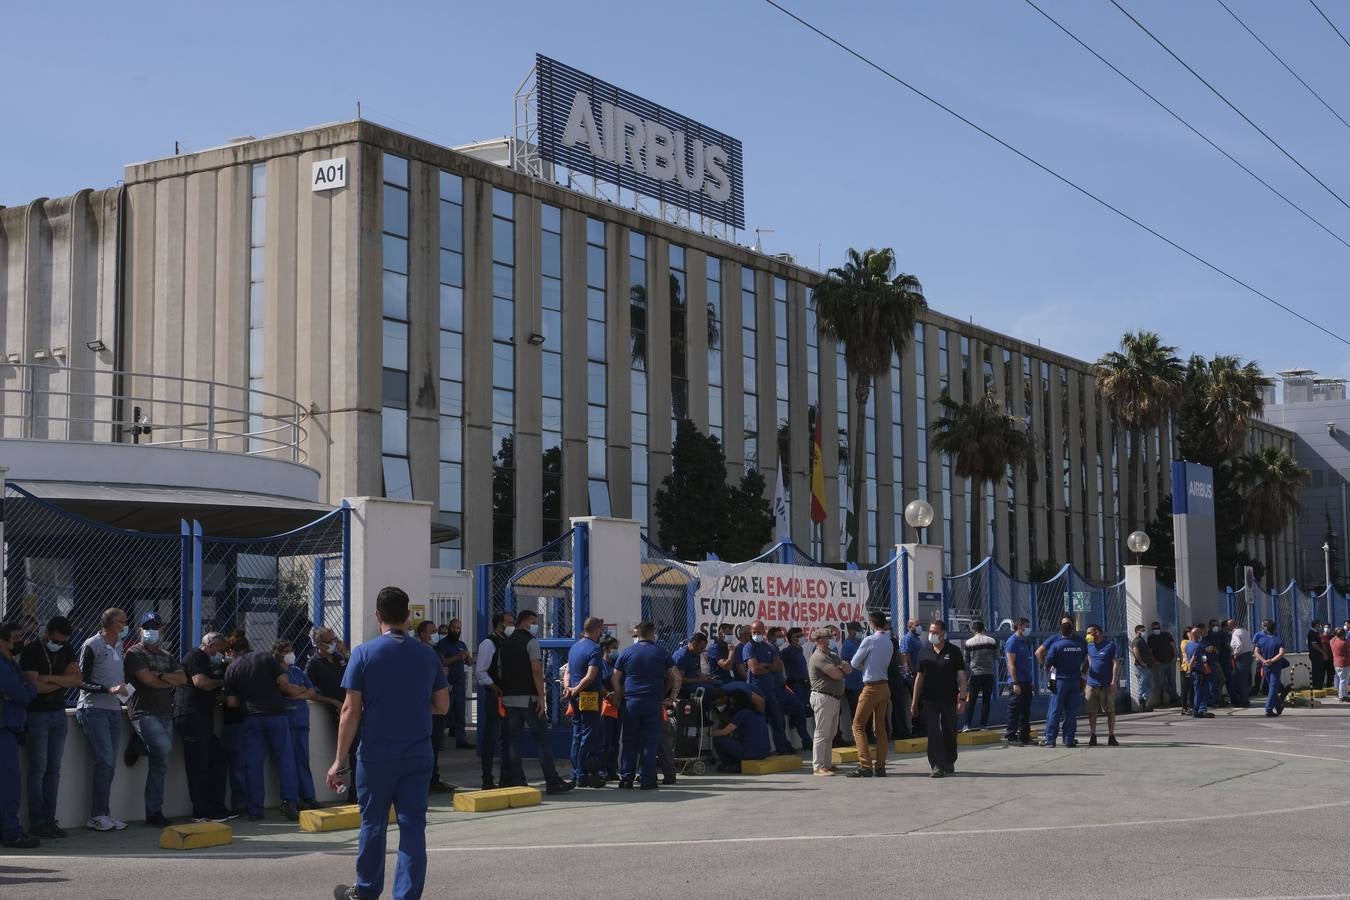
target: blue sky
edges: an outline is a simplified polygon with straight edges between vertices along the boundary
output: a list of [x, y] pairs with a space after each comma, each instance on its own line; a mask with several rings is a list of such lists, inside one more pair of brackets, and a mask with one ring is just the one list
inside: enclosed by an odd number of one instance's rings
[[[764, 248], [832, 266], [849, 246], [890, 246], [924, 285], [932, 307], [1088, 360], [1113, 347], [1124, 330], [1154, 328], [1186, 353], [1236, 353], [1272, 371], [1299, 365], [1350, 378], [1350, 348], [1277, 310], [1108, 213], [807, 32], [759, 0], [698, 0], [677, 4], [589, 2], [522, 3], [17, 4], [6, 9], [6, 51], [0, 55], [0, 206], [115, 184], [125, 163], [216, 145], [241, 134], [264, 135], [353, 117], [358, 97], [366, 118], [448, 145], [507, 134], [512, 126], [512, 94], [539, 50], [736, 136], [744, 143], [748, 225], [770, 228]], [[1256, 184], [1018, 0], [851, 2], [785, 0], [785, 4], [1009, 141], [1224, 268], [1348, 337], [1347, 278], [1350, 251]], [[1215, 0], [1122, 0], [1127, 7], [1338, 193], [1350, 200], [1349, 131], [1250, 39]], [[1044, 8], [1338, 234], [1350, 241], [1350, 211], [1292, 165], [1104, 0], [1044, 0]], [[1350, 50], [1305, 2], [1226, 1], [1343, 115], [1350, 120]], [[1350, 34], [1350, 1], [1326, 0], [1322, 7]]]

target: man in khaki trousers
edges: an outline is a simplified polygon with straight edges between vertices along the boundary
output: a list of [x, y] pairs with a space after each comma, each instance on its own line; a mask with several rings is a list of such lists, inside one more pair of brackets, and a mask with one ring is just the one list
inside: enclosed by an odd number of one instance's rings
[[[888, 680], [888, 669], [894, 649], [886, 630], [887, 620], [883, 612], [873, 611], [869, 616], [871, 632], [863, 641], [851, 662], [853, 668], [862, 674], [863, 686], [853, 721], [853, 734], [859, 757], [859, 767], [847, 773], [848, 777], [884, 777], [888, 738], [887, 713], [891, 697]], [[867, 737], [867, 723], [870, 718], [877, 743], [874, 762]]]
[[808, 663], [808, 671], [811, 688], [810, 700], [814, 715], [813, 754], [813, 775], [830, 776], [836, 774], [832, 754], [833, 740], [839, 726], [841, 699], [844, 693], [843, 677], [853, 670], [849, 663], [842, 661], [837, 653], [830, 646], [837, 634], [832, 625], [815, 629], [812, 636], [817, 646]]

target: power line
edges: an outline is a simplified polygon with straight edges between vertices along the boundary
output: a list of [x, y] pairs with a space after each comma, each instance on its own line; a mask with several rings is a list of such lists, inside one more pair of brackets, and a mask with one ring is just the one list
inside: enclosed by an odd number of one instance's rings
[[1316, 0], [1308, 0], [1311, 4], [1342, 41], [1350, 48], [1350, 41], [1327, 15], [1316, 2]]
[[1334, 116], [1349, 129], [1350, 123], [1344, 118], [1281, 57], [1263, 40], [1222, 0], [1216, 0], [1232, 18], [1299, 82], [1310, 93]]
[[1115, 7], [1176, 61], [1285, 156], [1349, 210], [1350, 204], [1305, 166], [1269, 134], [1244, 113], [1207, 80], [1181, 58], [1165, 43], [1155, 35], [1116, 0], [1108, 0]]
[[776, 0], [763, 0], [767, 4], [867, 66], [903, 87], [1055, 179], [1158, 239], [1219, 275], [1343, 344], [1350, 346], [1350, 340], [1309, 318], [1169, 238], [994, 134], [853, 48], [779, 4]]
[[1024, 1], [1085, 50], [1121, 77], [1186, 128], [1299, 213], [1350, 250], [1350, 243], [1284, 194], [1195, 127], [1127, 74], [1086, 43], [1032, 0]]

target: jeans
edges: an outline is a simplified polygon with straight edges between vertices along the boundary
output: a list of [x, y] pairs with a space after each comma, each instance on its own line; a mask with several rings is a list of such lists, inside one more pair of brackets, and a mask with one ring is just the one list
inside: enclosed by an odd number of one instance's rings
[[27, 720], [27, 743], [28, 765], [27, 779], [29, 822], [31, 828], [55, 822], [64, 745], [68, 732], [68, 720], [66, 710], [29, 712]]
[[213, 816], [225, 811], [226, 757], [221, 741], [215, 734], [212, 715], [200, 712], [189, 715], [176, 717], [174, 723], [183, 743], [185, 774], [194, 818]]
[[1281, 684], [1280, 677], [1283, 670], [1272, 670], [1267, 666], [1266, 671], [1267, 697], [1265, 708], [1265, 712], [1270, 715], [1276, 711], [1277, 702], [1281, 691]]
[[294, 753], [291, 743], [289, 721], [285, 715], [258, 716], [249, 714], [244, 721], [243, 743], [249, 815], [261, 815], [265, 799], [264, 763], [266, 755], [270, 755], [278, 771], [282, 801], [293, 804], [298, 801], [298, 789]]
[[1045, 730], [1045, 741], [1053, 745], [1061, 733], [1065, 744], [1075, 742], [1078, 712], [1083, 702], [1083, 684], [1081, 679], [1073, 678], [1056, 678], [1056, 691], [1051, 694]]
[[508, 755], [508, 746], [504, 719], [499, 712], [497, 695], [485, 686], [479, 690], [478, 705], [477, 750], [480, 757], [482, 776], [485, 780], [492, 778], [494, 761], [500, 752], [500, 773], [503, 780], [509, 778]]
[[1005, 735], [1008, 740], [1029, 741], [1030, 737], [1032, 689], [1031, 681], [1017, 682], [1021, 693], [1014, 693], [1010, 698], [1009, 704], [1008, 721]]
[[840, 715], [840, 698], [819, 692], [812, 692], [811, 697], [815, 728], [812, 746], [814, 769], [832, 768], [833, 764], [832, 747], [834, 737], [838, 730]]
[[308, 724], [302, 725], [293, 722], [290, 727], [290, 735], [299, 795], [301, 799], [313, 801], [316, 797], [315, 784], [313, 778], [310, 759], [309, 745], [310, 729]]
[[1173, 663], [1155, 663], [1150, 666], [1153, 684], [1157, 687], [1160, 703], [1164, 704], [1173, 703], [1180, 703], [1181, 699], [1177, 692], [1173, 671], [1175, 667]]
[[976, 701], [983, 695], [980, 727], [984, 728], [988, 725], [992, 695], [995, 683], [995, 674], [990, 674], [970, 675], [968, 689], [970, 697], [967, 709], [966, 726], [971, 726], [974, 719]]
[[1153, 674], [1151, 665], [1136, 664], [1131, 667], [1135, 686], [1135, 695], [1141, 709], [1149, 704], [1153, 686]]
[[448, 716], [434, 715], [431, 718], [431, 739], [433, 766], [431, 776], [431, 783], [433, 784], [441, 781], [439, 766], [439, 759], [444, 746]]
[[230, 790], [230, 810], [237, 810], [246, 806], [248, 797], [244, 748], [244, 722], [224, 724], [221, 741], [225, 759]]
[[0, 837], [6, 840], [12, 840], [21, 837], [24, 833], [19, 815], [20, 803], [20, 763], [19, 738], [16, 730], [9, 728], [0, 728]]
[[1195, 717], [1199, 717], [1207, 711], [1210, 698], [1210, 679], [1199, 669], [1191, 671], [1192, 687], [1192, 712]]
[[[860, 694], [856, 714], [853, 720], [853, 734], [859, 757], [859, 768], [885, 768], [888, 738], [887, 733], [886, 711], [890, 700], [889, 686], [885, 681], [871, 684], [865, 684]], [[870, 720], [876, 739], [876, 758], [873, 762], [867, 734], [867, 725]]]
[[507, 707], [506, 729], [507, 739], [507, 761], [510, 766], [502, 771], [504, 780], [508, 771], [513, 784], [526, 786], [527, 782], [523, 765], [521, 739], [524, 730], [527, 726], [534, 736], [540, 765], [547, 784], [553, 784], [561, 780], [558, 775], [552, 753], [549, 723], [538, 715], [535, 704], [532, 700], [527, 707]]
[[[1347, 695], [1347, 687], [1350, 686], [1350, 667], [1336, 667], [1335, 672], [1335, 685], [1337, 692], [1338, 699], [1344, 699]], [[30, 713], [30, 724], [32, 718]], [[31, 732], [31, 723], [30, 725], [30, 734]]]
[[76, 716], [89, 744], [94, 769], [91, 793], [91, 817], [108, 816], [110, 811], [110, 789], [115, 772], [117, 748], [120, 738], [120, 722], [124, 714], [121, 709], [113, 710], [93, 707], [77, 710]]
[[902, 677], [889, 680], [892, 693], [890, 722], [891, 728], [890, 737], [896, 739], [908, 739], [911, 735], [912, 718], [911, 713], [912, 687], [912, 680]]
[[148, 766], [144, 790], [144, 804], [147, 817], [162, 813], [165, 778], [168, 768], [168, 759], [173, 747], [173, 732], [172, 719], [167, 716], [144, 715], [132, 720], [132, 728], [146, 746]]
[[427, 861], [425, 838], [427, 801], [432, 762], [429, 753], [425, 756], [409, 757], [366, 763], [358, 754], [355, 780], [361, 820], [356, 868], [356, 889], [360, 897], [378, 897], [383, 890], [385, 878], [386, 840], [390, 805], [394, 805], [399, 829], [399, 844], [393, 888], [394, 900], [417, 900], [423, 894]]
[[927, 734], [927, 758], [931, 768], [947, 769], [953, 767], [957, 758], [957, 713], [955, 700], [947, 703], [926, 703], [923, 712]]
[[570, 758], [572, 766], [573, 779], [579, 782], [588, 775], [601, 772], [604, 738], [602, 715], [598, 712], [577, 712], [573, 717], [573, 731]]
[[625, 697], [622, 734], [622, 759], [620, 769], [620, 781], [632, 782], [636, 775], [643, 784], [655, 784], [657, 775], [656, 764], [657, 746], [662, 726], [662, 705], [660, 699], [646, 700], [635, 700]]

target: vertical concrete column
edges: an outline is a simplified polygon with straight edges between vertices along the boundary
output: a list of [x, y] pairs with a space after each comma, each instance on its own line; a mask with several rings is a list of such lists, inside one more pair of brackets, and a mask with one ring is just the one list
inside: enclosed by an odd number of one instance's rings
[[789, 438], [791, 467], [785, 474], [790, 496], [790, 532], [793, 540], [799, 547], [810, 548], [811, 512], [810, 473], [812, 435], [809, 428], [806, 350], [806, 316], [807, 288], [799, 282], [788, 281]]
[[586, 308], [587, 300], [586, 269], [586, 217], [575, 210], [563, 209], [562, 214], [562, 275], [563, 483], [562, 513], [564, 517], [588, 511], [587, 479], [587, 402]]
[[571, 525], [584, 524], [589, 528], [590, 614], [616, 626], [623, 635], [641, 619], [640, 523], [635, 519], [588, 517], [571, 517]]
[[351, 618], [350, 622], [353, 646], [380, 635], [375, 616], [375, 601], [381, 588], [392, 585], [402, 588], [414, 602], [424, 600], [430, 594], [431, 572], [427, 550], [432, 504], [419, 501], [399, 501], [373, 497], [348, 498], [352, 506], [351, 523]]
[[[897, 577], [902, 578], [903, 589], [900, 598], [900, 615], [919, 619], [922, 623], [940, 620], [942, 611], [942, 581], [944, 562], [943, 546], [930, 544], [903, 544], [896, 548], [901, 551], [908, 555], [902, 562], [901, 570]], [[909, 602], [906, 612], [906, 598]]]
[[[1157, 584], [1155, 567], [1136, 565], [1125, 565], [1126, 615], [1126, 633], [1132, 638], [1135, 627], [1141, 624], [1146, 627], [1157, 618]], [[1160, 701], [1161, 685], [1154, 685], [1152, 693], [1148, 699], [1150, 706]], [[1133, 685], [1126, 686], [1133, 698]]]
[[1097, 411], [1095, 380], [1090, 375], [1082, 375], [1082, 386], [1084, 425], [1084, 463], [1087, 503], [1084, 513], [1088, 538], [1088, 547], [1085, 555], [1083, 572], [1093, 579], [1103, 580], [1099, 547], [1102, 534], [1102, 524], [1098, 520], [1099, 500], [1100, 496], [1097, 480], [1097, 460], [1101, 450], [1099, 421]]
[[723, 438], [722, 443], [726, 458], [729, 479], [739, 480], [744, 471], [744, 390], [742, 336], [741, 265], [725, 258], [722, 265], [722, 322], [723, 396]]
[[839, 503], [840, 489], [837, 380], [839, 363], [836, 343], [822, 335], [819, 344], [819, 373], [820, 385], [818, 414], [821, 419], [822, 451], [822, 463], [825, 485], [825, 520], [821, 525], [823, 562], [838, 563], [841, 559], [839, 535], [841, 531], [843, 510]]

